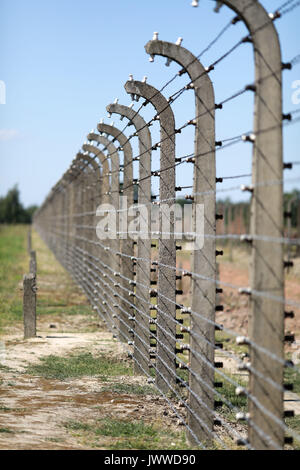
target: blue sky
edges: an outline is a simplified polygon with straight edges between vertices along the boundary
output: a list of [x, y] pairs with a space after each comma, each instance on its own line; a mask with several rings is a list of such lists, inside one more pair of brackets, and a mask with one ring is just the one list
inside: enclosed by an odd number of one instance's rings
[[[25, 205], [40, 204], [68, 166], [83, 143], [87, 134], [104, 117], [106, 123], [111, 123], [104, 108], [118, 96], [120, 104], [129, 105], [131, 101], [123, 87], [130, 73], [140, 80], [146, 75], [150, 84], [159, 88], [180, 69], [175, 63], [166, 68], [164, 59], [157, 57], [152, 65], [143, 47], [155, 31], [159, 31], [159, 39], [175, 42], [179, 36], [183, 37], [182, 45], [197, 55], [235, 14], [225, 6], [218, 14], [213, 12], [214, 2], [210, 0], [200, 0], [198, 9], [190, 7], [191, 0], [126, 0], [105, 1], [101, 0], [0, 0], [0, 79], [6, 83], [6, 105], [0, 105], [0, 196], [17, 183], [21, 192], [21, 199]], [[229, 57], [220, 63], [210, 75], [215, 87], [216, 103], [222, 100], [254, 80], [252, 45], [242, 45]], [[227, 105], [216, 114], [217, 139], [222, 140], [252, 129], [253, 95], [246, 94]], [[217, 175], [224, 176], [251, 173], [251, 146], [239, 144], [217, 153]], [[282, 45], [283, 60], [288, 61], [300, 52], [299, 31], [300, 7], [276, 22]], [[246, 28], [240, 23], [229, 29], [222, 39], [202, 59], [203, 65], [208, 65], [220, 56], [246, 34]], [[195, 115], [193, 93], [189, 91], [176, 101], [174, 108], [177, 128]], [[299, 160], [299, 123], [284, 129], [285, 161]], [[284, 112], [300, 108], [292, 102], [292, 82], [300, 79], [300, 64], [291, 71], [284, 71]], [[193, 153], [193, 129], [188, 128], [177, 138], [177, 156]], [[181, 165], [177, 175], [177, 185], [192, 185], [191, 166]], [[163, 93], [168, 97], [186, 83], [185, 76], [176, 79]], [[262, 3], [268, 11], [274, 11], [284, 0], [263, 0]], [[223, 187], [249, 182], [246, 177], [242, 180], [228, 180]], [[300, 165], [285, 176], [295, 178], [300, 176]], [[153, 117], [153, 110], [149, 106], [142, 111], [146, 119]], [[225, 194], [236, 200], [244, 198], [240, 191]], [[154, 141], [158, 140], [158, 123], [151, 127]], [[122, 130], [125, 124], [113, 116], [114, 124]], [[153, 158], [153, 168], [158, 169], [159, 165], [157, 151]], [[285, 184], [286, 191], [300, 185], [294, 182]], [[132, 139], [134, 152], [138, 153], [136, 139]]]

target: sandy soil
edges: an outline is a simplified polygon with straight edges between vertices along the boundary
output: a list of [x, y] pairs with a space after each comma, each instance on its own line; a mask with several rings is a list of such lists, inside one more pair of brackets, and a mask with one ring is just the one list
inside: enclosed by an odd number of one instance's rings
[[[93, 447], [90, 441], [83, 443], [63, 425], [70, 420], [88, 421], [100, 417], [128, 418], [134, 420], [142, 419], [146, 422], [160, 424], [175, 431], [179, 429], [177, 417], [173, 411], [168, 409], [164, 399], [153, 395], [143, 396], [116, 393], [103, 390], [115, 380], [119, 383], [148, 385], [146, 378], [136, 376], [110, 377], [108, 382], [94, 377], [83, 377], [79, 379], [57, 380], [28, 375], [26, 368], [28, 364], [37, 363], [40, 357], [52, 355], [65, 356], [78, 351], [83, 352], [102, 353], [115, 356], [122, 360], [128, 357], [122, 345], [112, 338], [112, 335], [105, 330], [95, 315], [41, 315], [38, 321], [38, 338], [24, 341], [21, 325], [12, 325], [0, 340], [0, 364], [7, 367], [1, 368], [0, 393], [0, 429], [10, 429], [12, 433], [0, 432], [0, 449], [88, 449]], [[225, 311], [217, 313], [217, 321], [226, 327], [242, 333], [247, 333], [249, 305], [247, 297], [238, 295], [235, 289], [226, 288], [220, 301], [225, 305]], [[43, 299], [55, 291], [56, 301], [59, 299], [67, 305], [73, 302], [75, 306], [87, 303], [83, 297], [66, 278], [61, 268], [57, 272], [57, 264], [53, 263], [53, 273], [42, 276], [39, 281], [40, 289], [38, 295]], [[220, 263], [220, 280], [231, 284], [248, 286], [247, 263]], [[300, 301], [300, 284], [297, 279], [289, 278], [286, 285], [287, 297]], [[285, 397], [287, 409], [294, 409], [296, 414], [300, 414], [299, 396], [288, 392]], [[227, 370], [237, 374], [236, 363], [218, 352], [216, 360], [221, 360]], [[297, 313], [295, 320], [287, 320], [287, 331], [300, 332], [300, 317]], [[289, 347], [295, 361], [299, 359], [299, 342]], [[182, 265], [183, 269], [189, 269], [189, 261], [183, 261]], [[49, 262], [43, 251], [40, 256], [41, 261]], [[188, 287], [189, 280], [184, 278], [184, 289]], [[188, 301], [188, 294], [178, 301]], [[243, 434], [243, 429], [237, 426], [237, 430]], [[105, 438], [102, 447], [107, 448]], [[176, 403], [175, 408], [181, 409]]]
[[117, 356], [121, 359], [126, 357], [122, 345], [113, 339], [111, 334], [103, 331], [92, 333], [73, 333], [69, 334], [57, 333], [48, 334], [40, 331], [38, 338], [24, 341], [19, 335], [2, 337], [2, 341], [5, 345], [4, 354], [2, 349], [2, 364], [10, 369], [1, 371], [0, 408], [0, 417], [1, 427], [9, 428], [13, 433], [0, 433], [0, 449], [72, 449], [89, 448], [88, 444], [83, 445], [64, 427], [64, 423], [70, 420], [82, 420], [87, 421], [96, 417], [102, 418], [108, 416], [118, 419], [127, 418], [134, 420], [141, 419], [153, 423], [160, 420], [164, 415], [164, 426], [176, 428], [177, 417], [170, 411], [166, 411], [165, 401], [161, 397], [151, 396], [141, 396], [102, 391], [115, 380], [119, 383], [148, 385], [144, 377], [119, 376], [102, 382], [99, 378], [89, 377], [62, 381], [37, 377], [26, 374], [26, 367], [28, 363], [37, 363], [40, 357], [54, 355], [64, 356], [73, 352], [91, 351], [95, 354], [102, 353]]

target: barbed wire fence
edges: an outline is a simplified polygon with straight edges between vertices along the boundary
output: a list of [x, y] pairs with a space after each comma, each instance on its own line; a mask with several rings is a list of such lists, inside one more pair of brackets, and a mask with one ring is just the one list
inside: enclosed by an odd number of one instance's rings
[[[157, 32], [144, 48], [152, 61], [159, 55], [180, 65], [180, 70], [159, 89], [132, 77], [125, 83], [125, 91], [132, 97], [132, 106], [120, 105], [118, 100], [107, 106], [108, 113], [128, 121], [122, 129], [101, 122], [91, 132], [69, 168], [52, 190], [35, 216], [34, 225], [51, 250], [84, 291], [92, 305], [117, 339], [123, 342], [134, 363], [135, 373], [144, 375], [157, 388], [178, 418], [178, 423], [185, 426], [189, 443], [204, 448], [232, 448], [232, 441], [249, 449], [281, 449], [294, 440], [300, 442], [299, 433], [287, 425], [285, 419], [294, 413], [284, 409], [284, 394], [293, 387], [283, 382], [286, 368], [298, 374], [300, 369], [285, 355], [285, 342], [294, 342], [293, 335], [285, 333], [285, 320], [293, 317], [300, 307], [297, 299], [284, 298], [284, 272], [292, 267], [291, 248], [295, 247], [299, 254], [300, 238], [284, 228], [284, 216], [290, 217], [291, 210], [284, 211], [283, 186], [285, 182], [298, 182], [296, 177], [285, 177], [285, 170], [293, 171], [300, 162], [283, 162], [282, 133], [284, 127], [298, 124], [299, 109], [282, 113], [282, 70], [289, 70], [300, 62], [299, 55], [282, 64], [279, 42], [274, 22], [299, 6], [300, 2], [291, 0], [283, 3], [274, 13], [268, 14], [258, 1], [250, 0], [226, 0], [216, 3], [216, 11], [225, 3], [236, 15], [196, 57], [182, 46], [182, 37], [175, 44], [159, 40]], [[253, 47], [255, 59], [255, 81], [216, 103], [210, 72], [246, 42]], [[253, 93], [255, 102], [253, 130], [217, 141], [214, 126], [220, 109], [246, 93]], [[216, 197], [233, 191], [250, 193], [251, 201], [249, 228], [245, 233], [219, 233], [226, 210], [217, 212]], [[247, 246], [251, 259], [249, 285], [239, 285], [225, 281], [218, 274], [218, 260], [225, 254], [219, 245], [222, 240]], [[220, 151], [240, 143], [252, 145], [252, 173], [219, 177], [216, 173], [216, 159]], [[218, 319], [226, 313], [226, 290], [245, 296], [248, 314], [247, 333], [220, 323]], [[207, 67], [199, 60], [239, 21], [246, 23], [249, 33]], [[195, 107], [192, 118], [176, 129], [173, 103], [190, 90], [195, 94]], [[191, 126], [195, 129], [194, 153], [176, 156], [176, 136]], [[190, 185], [176, 186], [176, 176], [184, 164], [193, 166], [193, 180]], [[180, 76], [187, 77], [187, 83], [167, 98], [161, 93]], [[190, 209], [187, 225], [176, 205], [181, 193]], [[247, 181], [250, 176], [253, 181], [224, 188], [218, 186], [228, 179]], [[155, 122], [159, 123], [160, 139], [154, 144], [150, 129]], [[145, 106], [154, 108], [154, 116], [148, 122], [142, 117]], [[160, 151], [160, 166], [152, 171], [153, 153]], [[152, 194], [151, 183], [154, 178], [159, 179], [159, 194]], [[182, 255], [188, 243], [191, 247], [189, 265]], [[131, 140], [138, 139], [138, 155], [134, 156]], [[136, 111], [132, 107], [140, 99], [144, 100]], [[127, 137], [124, 132], [133, 126], [133, 133]], [[134, 179], [134, 165], [138, 166], [138, 177]]]

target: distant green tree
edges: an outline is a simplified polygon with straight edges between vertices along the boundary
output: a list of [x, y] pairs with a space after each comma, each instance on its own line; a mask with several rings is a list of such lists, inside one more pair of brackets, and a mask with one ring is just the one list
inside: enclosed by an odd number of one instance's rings
[[[291, 206], [292, 217], [291, 218], [292, 223], [292, 227], [297, 227], [298, 223], [298, 209], [300, 202], [300, 192], [298, 189], [294, 189], [290, 192], [284, 194], [284, 210], [287, 211], [289, 204], [288, 204], [290, 200], [293, 200], [293, 204]], [[287, 219], [285, 219], [285, 224], [287, 224]]]
[[11, 189], [9, 190], [5, 197], [0, 197], [0, 223], [12, 224], [16, 224], [21, 223], [26, 224], [31, 223], [33, 213], [34, 213], [38, 206], [31, 206], [25, 210], [20, 200], [20, 194], [19, 190], [16, 185]]

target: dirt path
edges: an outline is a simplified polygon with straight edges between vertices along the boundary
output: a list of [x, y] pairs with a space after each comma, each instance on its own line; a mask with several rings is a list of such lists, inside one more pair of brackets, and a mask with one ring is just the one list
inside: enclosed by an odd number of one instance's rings
[[[186, 449], [187, 445], [184, 436], [184, 429], [179, 425], [176, 413], [167, 407], [165, 400], [156, 394], [154, 386], [149, 386], [146, 378], [129, 373], [94, 373], [72, 377], [72, 369], [68, 377], [48, 376], [27, 367], [38, 366], [50, 356], [53, 363], [58, 359], [67, 360], [84, 355], [113, 359], [127, 367], [129, 363], [126, 350], [105, 328], [80, 291], [35, 234], [33, 242], [38, 254], [38, 337], [30, 340], [23, 340], [22, 322], [18, 321], [8, 325], [0, 340], [0, 449], [125, 449], [129, 448]], [[244, 297], [239, 297], [227, 290], [225, 299], [226, 311], [219, 314], [218, 321], [242, 332], [246, 330], [248, 305]], [[97, 428], [104, 422], [110, 426], [120, 425], [123, 421], [145, 425], [132, 440], [115, 437], [110, 428], [108, 432]], [[239, 285], [247, 285], [245, 269], [224, 264], [220, 271], [221, 279]], [[295, 414], [300, 414], [299, 396], [288, 392], [285, 397], [287, 409], [294, 409]], [[216, 360], [222, 361], [227, 371], [237, 373], [236, 364], [220, 353]], [[245, 428], [235, 425], [236, 430], [246, 437]], [[183, 414], [183, 409], [174, 401], [174, 409]], [[291, 289], [298, 295], [298, 286], [296, 282]]]
[[[164, 399], [158, 396], [154, 387], [149, 385], [145, 377], [133, 376], [131, 364], [124, 346], [113, 338], [90, 307], [82, 293], [35, 233], [32, 244], [37, 251], [38, 267], [38, 277], [37, 338], [24, 341], [22, 319], [8, 324], [0, 340], [0, 449], [108, 449], [113, 445], [121, 445], [124, 439], [93, 431], [104, 421], [107, 426], [115, 426], [124, 421], [138, 423], [137, 427], [146, 433], [145, 440], [136, 435], [123, 446], [148, 446], [157, 435], [157, 448], [179, 448], [182, 443], [183, 430], [178, 425], [175, 413], [167, 410]], [[117, 364], [124, 365], [125, 375], [117, 372], [113, 374], [92, 372], [73, 377], [72, 363], [68, 364], [68, 360], [76, 357], [87, 359], [95, 358], [93, 368], [99, 357], [108, 360], [115, 359]], [[49, 377], [43, 372], [39, 373], [28, 370], [28, 366], [41, 365], [50, 355], [54, 366], [55, 361], [64, 360], [69, 368], [69, 377]], [[21, 283], [16, 288], [21, 296]], [[153, 437], [147, 440], [147, 433]], [[174, 403], [175, 409], [180, 407]]]
[[[115, 382], [131, 385], [133, 384], [148, 385], [144, 377], [120, 376], [103, 381], [97, 377], [84, 377], [64, 380], [48, 379], [27, 374], [26, 367], [28, 363], [40, 363], [39, 358], [51, 355], [66, 356], [71, 353], [88, 352], [95, 354], [115, 355], [121, 359], [126, 357], [121, 345], [113, 339], [110, 333], [101, 331], [93, 333], [51, 334], [39, 332], [39, 338], [25, 341], [18, 336], [9, 336], [2, 339], [5, 343], [4, 368], [1, 375], [2, 384], [0, 394], [0, 425], [11, 432], [0, 432], [0, 449], [68, 449], [93, 448], [92, 443], [84, 442], [66, 428], [65, 423], [72, 421], [85, 422], [106, 416], [114, 417], [118, 419], [143, 419], [152, 423], [159, 421], [165, 413], [164, 424], [176, 429], [176, 418], [171, 416], [166, 416], [164, 401], [159, 397], [122, 394], [107, 390]], [[105, 438], [102, 443], [105, 447]]]

